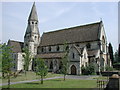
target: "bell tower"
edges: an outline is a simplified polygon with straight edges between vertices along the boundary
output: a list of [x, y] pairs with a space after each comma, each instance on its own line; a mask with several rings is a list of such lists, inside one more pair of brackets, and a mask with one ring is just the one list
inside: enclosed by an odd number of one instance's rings
[[40, 37], [38, 25], [38, 18], [36, 8], [35, 3], [34, 1], [32, 8], [28, 19], [28, 23], [25, 35], [24, 36], [24, 47], [28, 47], [29, 51], [30, 51], [32, 56], [35, 56], [37, 53], [37, 48], [39, 45], [40, 41]]

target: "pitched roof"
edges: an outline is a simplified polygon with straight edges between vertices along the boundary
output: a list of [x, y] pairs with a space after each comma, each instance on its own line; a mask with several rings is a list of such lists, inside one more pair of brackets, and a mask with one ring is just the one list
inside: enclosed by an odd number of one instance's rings
[[83, 42], [90, 41], [98, 40], [99, 39], [99, 35], [100, 27], [101, 22], [96, 22], [98, 23], [94, 23], [86, 25], [85, 25], [74, 27], [64, 29], [50, 32], [44, 33], [43, 34], [41, 38], [41, 42], [40, 45], [43, 46], [51, 45], [60, 44], [64, 44], [67, 40], [67, 44], [68, 43]]
[[34, 20], [38, 21], [38, 18], [36, 10], [35, 2], [34, 2], [31, 10], [30, 15], [28, 19], [30, 22], [30, 20]]
[[15, 53], [22, 52], [23, 46], [24, 48], [24, 44], [25, 43], [16, 41], [10, 40], [8, 42], [9, 47], [10, 46], [12, 46], [12, 51]]
[[36, 58], [37, 57], [39, 57], [45, 59], [51, 59], [55, 58], [56, 59], [57, 58], [58, 59], [62, 58], [65, 54], [64, 52], [59, 52], [61, 53], [49, 53], [37, 54]]

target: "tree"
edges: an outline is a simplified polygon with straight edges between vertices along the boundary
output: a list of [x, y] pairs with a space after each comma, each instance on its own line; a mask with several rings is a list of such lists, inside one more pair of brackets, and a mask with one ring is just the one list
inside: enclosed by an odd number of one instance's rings
[[65, 43], [64, 46], [65, 55], [63, 56], [62, 60], [61, 73], [64, 74], [64, 82], [65, 80], [65, 76], [67, 75], [68, 69], [68, 50], [70, 49], [66, 49], [67, 45], [67, 43]]
[[24, 64], [25, 75], [26, 77], [26, 71], [28, 71], [30, 63], [31, 63], [31, 59], [32, 59], [31, 53], [28, 48], [25, 48], [23, 49], [24, 53], [23, 57], [24, 59], [23, 58]]
[[2, 72], [2, 44], [0, 44], [0, 72]]
[[114, 55], [114, 56], [116, 63], [120, 63], [120, 58], [118, 54], [118, 51], [116, 51]]
[[36, 61], [36, 74], [41, 76], [41, 84], [43, 84], [43, 78], [47, 75], [48, 71], [48, 69], [46, 65], [45, 64], [44, 60], [40, 58], [37, 58]]
[[110, 44], [109, 42], [108, 51], [110, 55], [110, 58], [113, 66], [114, 61], [113, 50], [113, 48], [111, 42]]
[[120, 58], [120, 43], [119, 46], [118, 51], [118, 55]]
[[2, 74], [4, 78], [4, 74], [7, 74], [8, 84], [8, 88], [10, 88], [10, 78], [12, 71], [11, 69], [13, 66], [14, 65], [13, 62], [14, 59], [12, 57], [12, 53], [13, 53], [11, 49], [12, 47], [9, 46], [5, 44], [3, 44], [1, 48], [2, 48]]

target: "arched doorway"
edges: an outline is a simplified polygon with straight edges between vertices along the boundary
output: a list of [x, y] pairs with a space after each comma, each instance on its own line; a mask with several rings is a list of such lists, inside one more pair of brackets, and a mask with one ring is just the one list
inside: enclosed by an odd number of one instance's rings
[[75, 65], [72, 65], [71, 68], [71, 73], [72, 75], [76, 75], [76, 69]]

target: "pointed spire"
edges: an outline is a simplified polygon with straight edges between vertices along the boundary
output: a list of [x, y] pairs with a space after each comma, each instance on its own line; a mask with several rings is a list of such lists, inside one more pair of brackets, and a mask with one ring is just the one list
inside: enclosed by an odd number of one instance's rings
[[29, 16], [28, 21], [29, 21], [33, 20], [38, 21], [38, 18], [36, 10], [35, 2], [34, 2]]

